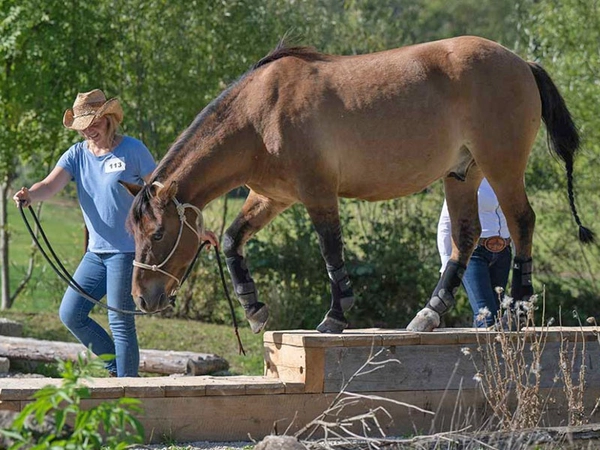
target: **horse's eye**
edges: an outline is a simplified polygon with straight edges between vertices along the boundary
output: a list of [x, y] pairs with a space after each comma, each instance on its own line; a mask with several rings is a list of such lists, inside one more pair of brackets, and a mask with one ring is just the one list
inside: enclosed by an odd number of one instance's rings
[[158, 241], [160, 241], [163, 237], [163, 231], [161, 230], [157, 230], [152, 236], [153, 240]]

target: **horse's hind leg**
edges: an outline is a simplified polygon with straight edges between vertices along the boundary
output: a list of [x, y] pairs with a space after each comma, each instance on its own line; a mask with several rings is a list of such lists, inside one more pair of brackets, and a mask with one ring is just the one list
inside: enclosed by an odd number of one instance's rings
[[275, 217], [290, 205], [278, 202], [250, 191], [240, 213], [225, 233], [223, 244], [223, 248], [228, 269], [230, 273], [237, 298], [245, 311], [245, 315], [254, 333], [259, 333], [266, 325], [269, 315], [267, 306], [258, 300], [255, 284], [247, 267], [243, 254], [243, 247], [248, 240], [265, 226]]
[[481, 178], [480, 172], [474, 167], [465, 182], [450, 178], [444, 179], [445, 194], [450, 216], [452, 233], [452, 254], [443, 273], [426, 306], [416, 316], [407, 327], [407, 331], [431, 331], [439, 326], [441, 316], [450, 310], [455, 304], [455, 294], [461, 283], [467, 263], [481, 233], [481, 226], [479, 221], [477, 193]]
[[305, 203], [308, 212], [318, 235], [321, 252], [326, 264], [326, 267], [330, 281], [331, 293], [331, 306], [324, 319], [317, 327], [318, 331], [324, 333], [340, 333], [349, 325], [343, 312], [348, 311], [354, 302], [354, 296], [343, 258], [343, 243], [337, 197], [333, 196], [329, 201], [320, 200], [317, 205], [310, 202]]
[[522, 176], [514, 179], [505, 179], [488, 178], [498, 198], [499, 203], [506, 218], [510, 234], [515, 247], [515, 255], [513, 261], [513, 267], [510, 296], [516, 301], [526, 301], [533, 295], [532, 274], [533, 269], [532, 254], [532, 245], [535, 222], [535, 214], [529, 203], [526, 193]]

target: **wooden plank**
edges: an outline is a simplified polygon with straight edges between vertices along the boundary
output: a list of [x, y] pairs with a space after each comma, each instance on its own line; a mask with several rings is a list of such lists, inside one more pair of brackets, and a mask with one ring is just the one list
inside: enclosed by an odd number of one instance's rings
[[[255, 439], [260, 439], [276, 430], [280, 433], [293, 433], [314, 419], [326, 409], [335, 396], [315, 394], [300, 394], [296, 395], [278, 395], [191, 397], [160, 399], [143, 398], [144, 415], [140, 419], [144, 425], [148, 437], [152, 436], [150, 442], [159, 442], [166, 436], [175, 441], [182, 442], [197, 440], [223, 441]], [[365, 402], [364, 407], [347, 409], [346, 414], [350, 415], [358, 411], [365, 412], [377, 402]], [[383, 427], [390, 432], [394, 431], [394, 422], [382, 414]], [[409, 420], [411, 424], [420, 424], [421, 416], [416, 414]], [[407, 410], [394, 405], [389, 409], [398, 417], [396, 409]]]
[[323, 392], [324, 380], [324, 349], [320, 347], [300, 347], [285, 345], [281, 348], [277, 348], [277, 344], [269, 343], [265, 343], [265, 373], [268, 378], [276, 378], [282, 381], [300, 383], [304, 384], [304, 392]]
[[306, 374], [306, 349], [302, 347], [285, 345], [283, 348], [277, 348], [275, 344], [269, 343], [265, 343], [264, 347], [265, 371], [266, 376], [279, 379], [285, 381], [295, 381], [304, 383]]
[[384, 334], [382, 336], [382, 346], [389, 346], [412, 345], [418, 345], [422, 342], [419, 333], [405, 332], [404, 333]]
[[[125, 396], [136, 398], [151, 398], [185, 396], [222, 395], [233, 394], [238, 395], [277, 394], [286, 392], [286, 388], [286, 384], [280, 380], [257, 376], [237, 376], [223, 377], [201, 376], [172, 376], [168, 377], [130, 378], [92, 378], [88, 380], [82, 380], [82, 384], [88, 387], [93, 398], [101, 399], [118, 398]], [[29, 400], [33, 394], [46, 385], [60, 386], [63, 379], [47, 378], [7, 378], [0, 380], [0, 401], [18, 401]], [[298, 392], [300, 386], [305, 385], [296, 383], [289, 383], [287, 390]]]
[[[325, 370], [324, 392], [338, 392], [342, 387], [377, 350], [382, 350], [375, 361], [394, 360], [368, 375], [359, 377], [352, 382], [348, 389], [358, 392], [371, 392], [397, 390], [402, 391], [421, 391], [445, 389], [473, 388], [477, 385], [473, 375], [484, 369], [481, 355], [476, 351], [477, 345], [417, 345], [413, 346], [401, 346], [381, 347], [377, 349], [365, 348], [329, 348], [325, 350]], [[540, 386], [546, 388], [561, 385], [559, 374], [560, 363], [559, 356], [561, 349], [559, 342], [548, 342], [540, 360]], [[587, 350], [586, 355], [586, 367], [585, 380], [589, 385], [600, 386], [600, 353]], [[570, 343], [570, 352], [576, 347], [577, 353], [572, 370], [573, 376], [577, 377], [582, 367], [581, 356], [582, 343]], [[526, 363], [530, 368], [533, 360], [532, 353], [527, 345], [524, 351]], [[471, 355], [466, 357], [462, 352], [462, 348], [469, 348]], [[500, 367], [494, 370], [504, 370]]]
[[305, 371], [306, 369], [305, 382], [305, 392], [310, 393], [320, 393], [324, 392], [325, 362], [325, 351], [321, 348], [306, 348], [306, 364]]
[[268, 331], [263, 334], [263, 343], [275, 344], [275, 347], [280, 347], [284, 345], [303, 347], [306, 336], [317, 335], [321, 334], [312, 330], [289, 330], [287, 331]]
[[285, 385], [279, 381], [273, 381], [269, 383], [254, 384], [245, 384], [245, 395], [275, 395], [282, 394], [286, 393]]
[[292, 382], [284, 382], [284, 390], [285, 394], [300, 394], [305, 393], [305, 385], [304, 383]]
[[[385, 339], [393, 345], [399, 345], [403, 342], [414, 346], [418, 340], [422, 345], [461, 344], [477, 343], [479, 339], [487, 336], [493, 338], [498, 332], [475, 328], [442, 328], [426, 333], [408, 332], [404, 329], [385, 329], [373, 328], [371, 329], [354, 329], [346, 330], [340, 334], [321, 334], [313, 330], [270, 331], [265, 333], [263, 342], [276, 344], [280, 347], [287, 345], [302, 347], [336, 347], [342, 345], [349, 346], [352, 341], [357, 346], [368, 346], [372, 341], [374, 335]], [[584, 340], [589, 342], [598, 341], [600, 327], [595, 326], [575, 327], [539, 327], [525, 328], [524, 331], [537, 335], [544, 334], [549, 342], [565, 340], [571, 342]], [[522, 331], [521, 334], [513, 333], [517, 336], [522, 336]], [[395, 338], [398, 342], [392, 342]]]
[[180, 397], [182, 396], [197, 397], [206, 395], [206, 384], [200, 384], [194, 379], [198, 377], [178, 377], [173, 379], [171, 383], [166, 383], [164, 386], [165, 397]]
[[0, 410], [18, 412], [22, 409], [22, 406], [20, 401], [0, 401]]
[[129, 378], [120, 380], [124, 389], [124, 396], [134, 398], [148, 398], [165, 397], [166, 395], [163, 384], [158, 384], [147, 378]]
[[125, 388], [121, 379], [117, 378], [92, 378], [82, 380], [82, 384], [89, 387], [92, 398], [105, 399], [110, 399], [119, 398], [125, 396]]
[[459, 339], [461, 335], [466, 334], [459, 332], [451, 332], [447, 329], [442, 329], [440, 330], [433, 330], [437, 332], [427, 333], [420, 333], [421, 341], [421, 345], [448, 345], [450, 346], [459, 344]]
[[[217, 441], [259, 440], [274, 432], [291, 434], [296, 432], [316, 418], [329, 407], [337, 394], [331, 394], [253, 395], [157, 397], [145, 397], [140, 399], [143, 413], [137, 417], [145, 427], [147, 443], [159, 443], [167, 440], [180, 442], [210, 440]], [[442, 432], [459, 429], [466, 425], [476, 429], [489, 417], [489, 410], [480, 389], [466, 389], [459, 391], [407, 391], [379, 392], [378, 396], [435, 412], [434, 415], [374, 398], [368, 398], [344, 410], [344, 414], [329, 419], [335, 421], [361, 413], [372, 411], [379, 407], [384, 408], [390, 416], [382, 413], [378, 415], [383, 431], [390, 436]], [[560, 395], [560, 389], [540, 389], [540, 396], [556, 398], [556, 402], [548, 403], [548, 409], [541, 419], [540, 424], [546, 426], [559, 426], [567, 424], [567, 417], [557, 413], [566, 411], [565, 401]], [[600, 393], [600, 388], [590, 388], [585, 398], [586, 411], [591, 411]], [[81, 402], [84, 409], [98, 405], [104, 399], [91, 399]], [[313, 437], [321, 437], [323, 432], [317, 432]]]
[[[162, 437], [167, 436], [174, 441], [181, 442], [201, 440], [220, 441], [229, 441], [253, 439], [259, 440], [274, 432], [291, 434], [296, 432], [316, 418], [330, 406], [337, 394], [301, 394], [297, 395], [274, 395], [171, 398], [166, 400], [147, 398], [142, 400], [145, 413], [140, 418], [145, 427], [150, 442], [160, 442]], [[390, 416], [385, 415], [382, 410], [378, 416], [383, 430], [389, 437], [419, 433], [431, 433], [455, 430], [467, 425], [477, 429], [489, 416], [489, 409], [479, 389], [461, 391], [381, 392], [381, 397], [419, 407], [437, 413], [432, 415], [404, 406], [376, 399], [365, 399], [356, 405], [345, 409], [342, 415], [329, 419], [333, 421], [374, 410], [379, 407], [384, 408]], [[555, 413], [563, 406], [559, 400], [556, 405], [552, 404], [542, 418], [542, 424], [549, 426], [566, 425], [567, 418]], [[586, 409], [591, 412], [596, 396], [592, 395], [586, 402]], [[556, 390], [545, 390], [540, 391], [541, 396], [552, 395]], [[322, 432], [317, 432], [314, 437], [322, 437]], [[600, 390], [594, 390], [591, 394], [600, 394]]]
[[0, 381], [0, 401], [13, 401], [28, 400], [35, 393], [43, 387], [50, 384], [56, 386], [60, 386], [62, 382], [62, 379], [46, 378], [2, 378]]

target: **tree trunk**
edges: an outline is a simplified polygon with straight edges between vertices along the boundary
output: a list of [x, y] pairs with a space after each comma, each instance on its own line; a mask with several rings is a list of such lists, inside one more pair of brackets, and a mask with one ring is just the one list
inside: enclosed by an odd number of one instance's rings
[[0, 185], [0, 263], [1, 295], [0, 310], [4, 310], [9, 309], [12, 305], [10, 294], [9, 263], [9, 255], [8, 251], [9, 247], [9, 242], [7, 210], [7, 199], [9, 183], [6, 177]]

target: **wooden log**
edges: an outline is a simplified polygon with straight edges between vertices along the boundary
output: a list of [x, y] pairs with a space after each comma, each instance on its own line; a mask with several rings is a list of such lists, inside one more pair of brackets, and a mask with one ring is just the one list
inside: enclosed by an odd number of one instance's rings
[[22, 335], [23, 327], [20, 323], [4, 318], [0, 317], [0, 335], [8, 336], [21, 337]]
[[[229, 363], [222, 357], [212, 354], [178, 351], [166, 351], [147, 349], [141, 349], [139, 370], [143, 372], [165, 374], [181, 374], [204, 375], [229, 369]], [[83, 344], [41, 340], [27, 338], [0, 336], [0, 356], [15, 360], [22, 360], [42, 362], [53, 362], [57, 359], [64, 360], [76, 360], [86, 349]]]

